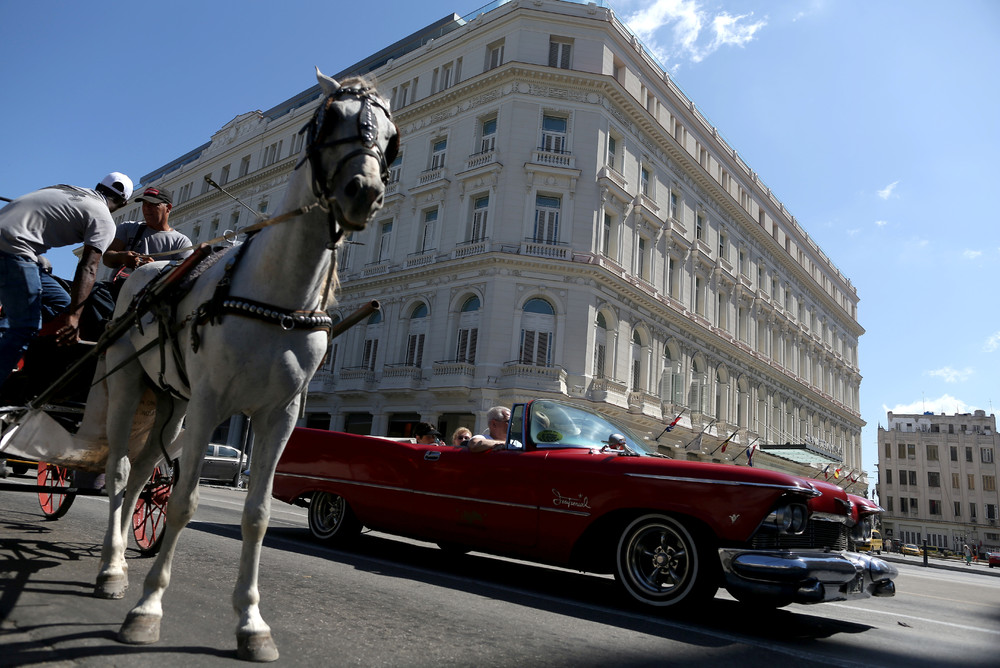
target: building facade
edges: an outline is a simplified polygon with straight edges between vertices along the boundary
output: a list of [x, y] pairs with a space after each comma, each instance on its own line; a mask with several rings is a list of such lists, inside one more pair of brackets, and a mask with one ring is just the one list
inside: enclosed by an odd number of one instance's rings
[[[390, 101], [401, 135], [401, 153], [393, 165], [384, 208], [375, 220], [338, 247], [339, 319], [373, 299], [382, 311], [337, 339], [309, 388], [304, 423], [329, 429], [402, 436], [415, 421], [433, 421], [446, 435], [461, 425], [482, 431], [487, 409], [536, 397], [560, 397], [587, 404], [655, 437], [680, 415], [677, 428], [661, 436], [662, 451], [677, 457], [746, 463], [747, 447], [757, 448], [754, 463], [811, 475], [831, 461], [856, 473], [851, 491], [863, 493], [858, 349], [857, 292], [789, 212], [604, 3], [535, 0], [493, 3], [466, 17], [449, 16], [339, 73], [371, 76]], [[247, 112], [224, 126], [205, 144], [142, 179], [176, 192], [172, 222], [197, 243], [275, 213], [301, 144], [300, 130], [320, 100], [318, 85], [266, 112]], [[208, 175], [242, 203], [209, 186]], [[139, 216], [131, 208], [117, 217], [125, 221]]]
[[997, 469], [994, 457], [998, 446], [995, 415], [978, 410], [971, 414], [888, 414], [887, 427], [878, 429], [879, 473], [877, 488], [879, 501], [886, 511], [882, 517], [884, 536], [902, 542], [941, 548], [960, 552], [965, 543], [985, 551], [1000, 549], [1000, 530], [997, 526], [997, 514], [1000, 498], [997, 488]]

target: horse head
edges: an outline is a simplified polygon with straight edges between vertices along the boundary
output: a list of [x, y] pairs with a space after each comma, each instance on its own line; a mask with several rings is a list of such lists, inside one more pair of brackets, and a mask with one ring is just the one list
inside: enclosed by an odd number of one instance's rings
[[352, 230], [361, 230], [382, 207], [385, 189], [389, 176], [389, 166], [398, 154], [399, 132], [392, 120], [388, 102], [363, 78], [350, 78], [341, 83], [321, 73], [317, 67], [317, 78], [325, 96], [311, 121], [302, 131], [308, 133], [304, 161], [308, 160], [312, 168], [312, 191], [323, 207], [328, 209], [342, 227]]

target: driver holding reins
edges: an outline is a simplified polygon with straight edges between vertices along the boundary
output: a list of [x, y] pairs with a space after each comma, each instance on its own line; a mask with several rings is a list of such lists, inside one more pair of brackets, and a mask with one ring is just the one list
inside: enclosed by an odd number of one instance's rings
[[192, 243], [188, 237], [170, 226], [168, 217], [173, 207], [171, 193], [164, 189], [150, 186], [144, 189], [143, 193], [134, 201], [141, 202], [144, 222], [128, 221], [121, 223], [116, 230], [115, 237], [103, 257], [103, 264], [118, 271], [112, 279], [112, 294], [116, 299], [122, 283], [135, 268], [155, 260], [154, 255], [170, 254], [160, 259], [181, 259], [191, 254]]

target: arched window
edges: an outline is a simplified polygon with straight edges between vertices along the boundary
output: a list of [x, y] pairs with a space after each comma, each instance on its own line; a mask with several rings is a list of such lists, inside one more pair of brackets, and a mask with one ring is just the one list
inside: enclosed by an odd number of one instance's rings
[[459, 327], [457, 335], [456, 361], [461, 363], [474, 364], [476, 359], [476, 350], [477, 346], [480, 304], [480, 299], [474, 295], [467, 298], [461, 306], [459, 318]]
[[692, 412], [707, 413], [707, 396], [708, 376], [706, 371], [704, 362], [696, 356], [692, 363], [692, 376], [689, 395], [689, 405]]
[[667, 345], [664, 350], [662, 371], [660, 385], [660, 400], [678, 406], [683, 404], [683, 385], [681, 377], [681, 363], [678, 355]]
[[[323, 368], [331, 373], [336, 370], [337, 355], [339, 351], [338, 341], [335, 338], [331, 343], [328, 349], [325, 362], [323, 364]], [[331, 326], [336, 326], [341, 322], [342, 318], [338, 315], [332, 318]]]
[[603, 314], [598, 312], [596, 320], [593, 376], [600, 379], [606, 378], [606, 361], [608, 334], [606, 320]]
[[381, 311], [377, 311], [369, 317], [365, 330], [365, 335], [362, 353], [362, 361], [361, 366], [370, 371], [374, 371], [376, 367], [376, 362], [378, 350], [378, 345], [383, 333], [382, 320], [382, 315]]
[[740, 378], [737, 383], [736, 392], [736, 397], [737, 401], [736, 408], [736, 426], [743, 428], [748, 427], [749, 404], [749, 389], [745, 378]]
[[554, 341], [555, 312], [550, 303], [544, 299], [532, 298], [524, 304], [522, 313], [519, 354], [519, 360], [521, 364], [540, 366], [550, 366], [552, 359], [552, 345]]
[[720, 366], [717, 370], [716, 375], [715, 400], [715, 415], [718, 420], [724, 422], [729, 422], [729, 374], [725, 367]]
[[422, 358], [426, 333], [428, 309], [425, 303], [419, 303], [411, 311], [405, 359], [405, 365], [410, 366], [418, 367], [422, 366]]
[[642, 379], [642, 351], [643, 343], [638, 329], [633, 331], [631, 345], [631, 391], [638, 392], [643, 390]]

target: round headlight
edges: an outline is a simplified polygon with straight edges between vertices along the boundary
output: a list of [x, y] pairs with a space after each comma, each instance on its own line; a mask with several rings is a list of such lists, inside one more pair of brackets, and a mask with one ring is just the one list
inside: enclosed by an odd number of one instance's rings
[[784, 533], [788, 533], [793, 520], [792, 514], [790, 506], [784, 506], [776, 510], [775, 515], [775, 524], [779, 532]]
[[792, 519], [790, 531], [797, 534], [803, 532], [807, 526], [808, 518], [808, 511], [805, 505], [796, 504], [792, 506]]

